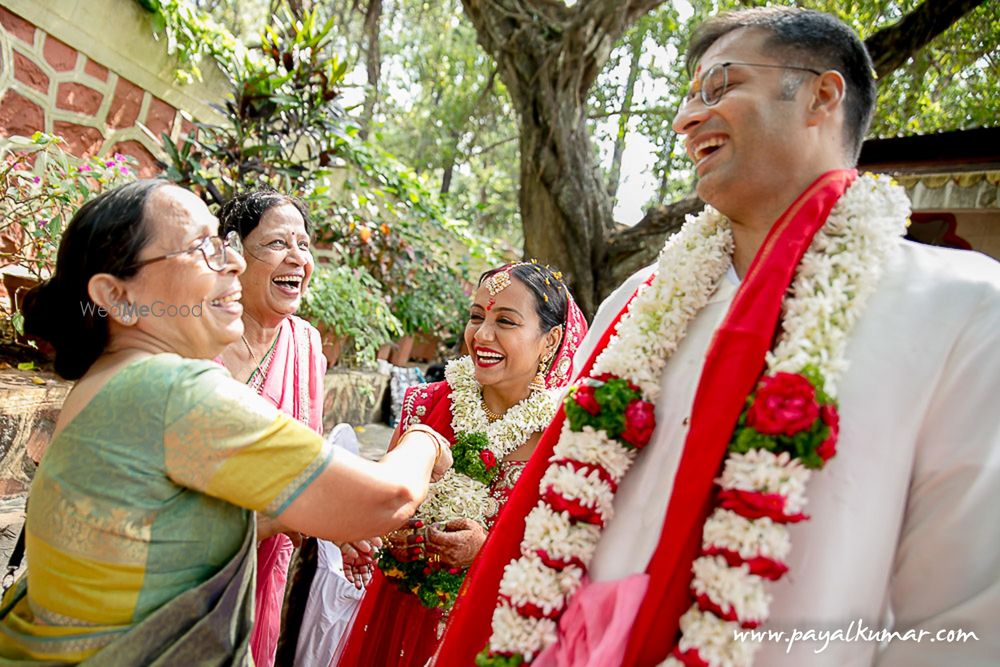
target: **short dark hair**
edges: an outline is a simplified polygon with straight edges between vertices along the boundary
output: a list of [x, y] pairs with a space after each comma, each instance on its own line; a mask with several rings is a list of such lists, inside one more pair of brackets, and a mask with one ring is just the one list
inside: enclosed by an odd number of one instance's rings
[[95, 274], [106, 273], [126, 279], [136, 274], [138, 257], [152, 236], [145, 212], [146, 205], [153, 192], [160, 187], [171, 185], [167, 180], [139, 180], [121, 186], [100, 195], [83, 205], [75, 214], [64, 231], [59, 247], [55, 271], [52, 277], [27, 293], [23, 303], [24, 329], [26, 333], [48, 341], [56, 350], [54, 366], [57, 373], [67, 380], [76, 380], [84, 374], [105, 349], [109, 334], [107, 318], [98, 311], [88, 292], [89, 281]]
[[280, 193], [270, 188], [260, 188], [238, 194], [225, 203], [219, 212], [220, 228], [220, 235], [224, 236], [231, 231], [237, 231], [242, 241], [259, 225], [264, 214], [273, 208], [286, 204], [294, 206], [303, 219], [306, 232], [310, 237], [314, 229], [305, 204], [298, 198]]
[[478, 282], [479, 287], [486, 280], [498, 272], [509, 270], [511, 275], [527, 286], [535, 298], [535, 308], [540, 319], [542, 332], [546, 333], [557, 326], [564, 326], [566, 322], [568, 303], [568, 292], [560, 274], [547, 266], [534, 263], [519, 263], [512, 265], [506, 265], [489, 270], [482, 274]]
[[690, 76], [706, 51], [719, 39], [730, 32], [744, 28], [756, 28], [770, 33], [765, 45], [789, 59], [789, 63], [821, 70], [838, 70], [846, 81], [845, 100], [845, 146], [852, 161], [856, 162], [873, 116], [876, 94], [873, 63], [862, 41], [852, 29], [834, 16], [820, 12], [789, 7], [759, 7], [720, 14], [705, 21], [696, 28], [689, 43], [686, 66]]

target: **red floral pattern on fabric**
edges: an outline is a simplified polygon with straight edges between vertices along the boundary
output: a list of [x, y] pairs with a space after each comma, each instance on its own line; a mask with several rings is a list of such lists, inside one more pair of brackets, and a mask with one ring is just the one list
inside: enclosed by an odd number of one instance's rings
[[502, 461], [500, 465], [500, 470], [490, 487], [490, 495], [496, 502], [496, 510], [486, 518], [486, 526], [488, 530], [492, 529], [499, 512], [510, 496], [528, 461]]

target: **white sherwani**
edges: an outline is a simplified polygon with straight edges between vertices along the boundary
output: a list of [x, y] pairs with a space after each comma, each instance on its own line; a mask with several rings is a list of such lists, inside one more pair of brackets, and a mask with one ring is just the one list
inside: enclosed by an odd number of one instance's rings
[[[998, 664], [1000, 657], [1000, 264], [978, 253], [933, 248], [901, 240], [902, 252], [891, 262], [845, 350], [850, 367], [839, 383], [841, 426], [837, 457], [812, 477], [808, 490], [810, 521], [790, 526], [793, 547], [787, 575], [768, 587], [774, 596], [767, 629], [787, 632], [783, 642], [764, 642], [754, 664], [769, 667], [890, 667], [966, 667]], [[739, 284], [732, 269], [701, 313], [691, 323], [687, 336], [665, 367], [654, 435], [621, 485], [615, 500], [615, 517], [606, 528], [589, 572], [594, 581], [616, 580], [645, 570], [659, 538], [702, 365], [712, 334], [725, 315]], [[852, 621], [872, 630], [928, 629], [922, 641], [847, 641], [787, 643], [793, 631], [849, 630]], [[603, 303], [575, 361], [580, 369], [605, 329], [654, 267], [636, 273]], [[931, 639], [940, 629], [973, 631], [979, 638], [961, 644]]]

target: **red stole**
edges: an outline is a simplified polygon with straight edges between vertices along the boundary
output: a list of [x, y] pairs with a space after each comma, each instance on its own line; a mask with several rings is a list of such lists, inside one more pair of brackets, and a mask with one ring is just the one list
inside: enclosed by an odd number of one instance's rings
[[[815, 233], [823, 226], [833, 206], [857, 175], [855, 170], [829, 171], [811, 184], [775, 222], [743, 280], [726, 317], [716, 331], [708, 351], [692, 409], [691, 422], [659, 542], [646, 570], [651, 580], [630, 636], [623, 665], [656, 666], [665, 659], [676, 638], [679, 618], [691, 605], [690, 586], [691, 566], [701, 542], [701, 529], [714, 501], [713, 481], [720, 469], [734, 427], [745, 401], [763, 370], [765, 353], [771, 348], [781, 313], [781, 302], [799, 264]], [[539, 485], [562, 428], [564, 413], [561, 407], [542, 439], [466, 579], [435, 660], [438, 667], [474, 664], [476, 654], [487, 645], [503, 566], [518, 557], [526, 516], [539, 499]], [[587, 375], [629, 305], [627, 304], [604, 333], [580, 375]]]

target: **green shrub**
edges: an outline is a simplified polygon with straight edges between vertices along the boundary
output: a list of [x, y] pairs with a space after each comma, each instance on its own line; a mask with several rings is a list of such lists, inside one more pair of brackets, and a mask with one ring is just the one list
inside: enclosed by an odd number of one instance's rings
[[316, 266], [299, 314], [318, 327], [330, 329], [334, 335], [349, 338], [351, 351], [360, 365], [374, 365], [378, 348], [403, 333], [400, 322], [391, 312], [378, 282], [366, 270], [342, 265], [336, 266], [324, 263]]

